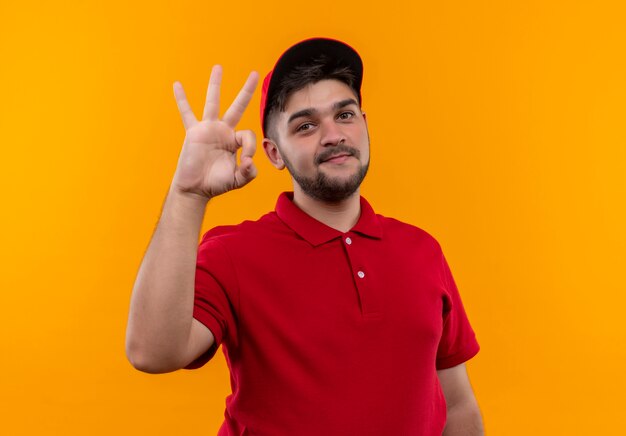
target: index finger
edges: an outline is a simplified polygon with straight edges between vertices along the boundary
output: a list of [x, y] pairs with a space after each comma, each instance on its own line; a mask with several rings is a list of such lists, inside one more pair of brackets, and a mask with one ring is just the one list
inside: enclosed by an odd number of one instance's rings
[[259, 76], [257, 72], [253, 71], [249, 75], [247, 80], [237, 96], [224, 115], [223, 119], [230, 127], [234, 128], [237, 124], [243, 115], [243, 114], [253, 95], [258, 82]]

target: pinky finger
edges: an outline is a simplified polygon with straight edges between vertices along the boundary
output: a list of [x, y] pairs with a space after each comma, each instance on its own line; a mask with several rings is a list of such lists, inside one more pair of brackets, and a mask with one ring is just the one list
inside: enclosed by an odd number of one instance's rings
[[188, 102], [182, 85], [180, 82], [176, 81], [173, 86], [176, 101], [183, 123], [186, 130], [191, 126], [198, 122]]

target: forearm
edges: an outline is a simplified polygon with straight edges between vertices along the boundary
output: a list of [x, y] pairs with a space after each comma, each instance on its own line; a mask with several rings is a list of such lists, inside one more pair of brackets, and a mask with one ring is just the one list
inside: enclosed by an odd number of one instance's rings
[[466, 402], [468, 403], [459, 404], [448, 408], [446, 425], [442, 436], [483, 436], [484, 432], [482, 419], [478, 405], [474, 402]]
[[207, 200], [194, 194], [185, 195], [171, 188], [164, 203], [161, 216], [138, 272], [132, 293], [126, 339], [126, 350], [128, 358], [135, 367], [150, 372], [173, 369], [178, 365], [177, 359], [184, 355], [184, 349], [187, 345], [192, 321], [195, 274], [198, 240]]

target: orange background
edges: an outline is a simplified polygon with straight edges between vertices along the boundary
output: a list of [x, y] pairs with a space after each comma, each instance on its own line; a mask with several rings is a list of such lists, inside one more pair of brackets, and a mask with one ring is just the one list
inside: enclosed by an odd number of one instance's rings
[[[483, 350], [467, 364], [489, 435], [582, 435], [619, 433], [624, 408], [626, 340], [624, 323], [626, 224], [626, 16], [623, 2], [539, 1], [459, 1], [346, 3], [153, 1], [0, 2], [0, 81], [2, 88], [0, 121], [2, 212], [0, 216], [0, 341], [3, 351], [0, 363], [0, 433], [9, 435], [52, 434], [215, 434], [222, 420], [229, 379], [222, 352], [203, 369], [156, 376], [136, 372], [125, 359], [124, 338], [129, 299], [135, 275], [158, 218], [185, 134], [172, 93], [172, 82], [181, 80], [199, 117], [212, 64], [224, 65], [223, 104], [230, 102], [252, 68], [265, 74], [288, 44], [319, 34], [346, 40], [358, 49], [365, 60], [364, 99], [372, 141], [372, 166], [362, 191], [380, 213], [416, 224], [434, 235], [444, 248]], [[204, 227], [256, 218], [273, 207], [278, 192], [291, 188], [287, 174], [274, 171], [261, 151], [256, 157], [260, 177], [246, 188], [216, 199], [209, 207]], [[258, 91], [240, 127], [254, 129], [259, 137]]]

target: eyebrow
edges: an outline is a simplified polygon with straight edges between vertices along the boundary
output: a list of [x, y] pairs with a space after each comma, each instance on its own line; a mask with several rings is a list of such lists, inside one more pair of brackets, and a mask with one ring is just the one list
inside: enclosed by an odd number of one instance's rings
[[[290, 116], [287, 122], [288, 124], [297, 118], [308, 117], [318, 113], [318, 110], [313, 108], [307, 108], [302, 110], [301, 110], [294, 113]], [[356, 100], [352, 98], [348, 98], [350, 99], [345, 99], [335, 103], [332, 106], [332, 110], [337, 110], [343, 108], [347, 106], [352, 105], [359, 106]]]

